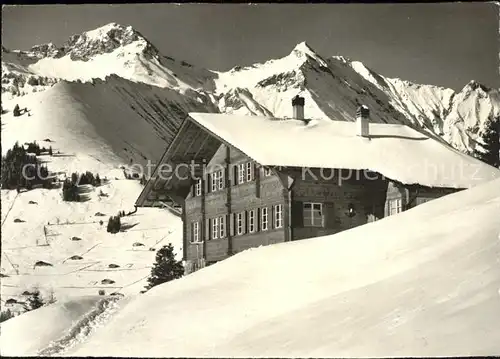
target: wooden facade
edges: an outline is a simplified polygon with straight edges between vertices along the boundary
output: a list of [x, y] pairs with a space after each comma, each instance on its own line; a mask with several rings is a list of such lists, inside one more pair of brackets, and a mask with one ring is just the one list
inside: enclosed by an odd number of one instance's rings
[[[186, 234], [184, 238], [184, 257], [191, 271], [223, 259], [249, 248], [289, 241], [304, 239], [337, 233], [405, 210], [427, 201], [455, 191], [454, 189], [421, 187], [417, 185], [406, 186], [387, 179], [377, 173], [360, 171], [292, 168], [267, 168], [261, 166], [236, 148], [222, 144], [207, 168], [209, 172], [205, 178], [201, 179], [199, 190], [194, 184], [185, 202], [184, 230]], [[223, 168], [223, 186], [213, 185], [213, 174]], [[245, 169], [242, 182], [239, 169]], [[251, 168], [251, 175], [247, 178], [247, 168]], [[264, 220], [263, 213], [267, 215], [267, 225]]]
[[197, 163], [195, 171], [182, 170], [167, 179], [159, 177], [159, 165], [135, 204], [139, 206], [153, 206], [159, 202], [180, 206], [183, 223], [183, 258], [186, 264], [186, 271], [190, 272], [228, 257], [249, 248], [337, 233], [408, 209], [432, 199], [454, 192], [457, 189], [424, 187], [417, 185], [405, 185], [386, 178], [377, 173], [352, 170], [263, 167], [238, 149], [187, 119], [181, 126], [179, 133], [167, 150], [159, 164], [167, 164], [173, 169], [189, 163]]

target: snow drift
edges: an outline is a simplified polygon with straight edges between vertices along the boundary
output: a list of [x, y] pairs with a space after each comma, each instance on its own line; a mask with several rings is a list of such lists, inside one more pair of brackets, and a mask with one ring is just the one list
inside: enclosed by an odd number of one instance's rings
[[499, 355], [500, 351], [500, 329], [494, 319], [500, 315], [500, 220], [500, 180], [433, 201], [398, 215], [331, 236], [252, 249], [179, 280], [155, 288], [125, 307], [104, 329], [72, 354], [79, 355], [139, 356], [318, 357]]
[[[251, 249], [178, 280], [156, 287], [127, 304], [103, 328], [99, 328], [88, 341], [74, 347], [67, 355], [133, 356], [282, 357], [448, 356], [500, 355], [500, 329], [494, 319], [500, 314], [500, 270], [498, 264], [500, 253], [500, 180], [496, 181], [435, 200], [397, 215], [335, 235]], [[12, 344], [3, 350], [5, 354], [24, 354]], [[26, 332], [14, 340], [30, 341]]]

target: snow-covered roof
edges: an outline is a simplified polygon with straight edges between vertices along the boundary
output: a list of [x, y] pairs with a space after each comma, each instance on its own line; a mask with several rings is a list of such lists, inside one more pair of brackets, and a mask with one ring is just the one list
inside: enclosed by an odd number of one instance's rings
[[202, 113], [189, 113], [190, 118], [202, 127], [229, 144], [237, 148], [262, 165], [271, 166], [322, 168], [332, 168], [375, 171], [389, 178], [405, 184], [417, 184], [433, 187], [468, 188], [500, 177], [500, 171], [441, 142], [404, 125], [370, 123], [368, 138], [358, 136], [355, 122], [320, 120], [312, 120], [308, 122], [292, 119], [280, 119], [268, 117]]

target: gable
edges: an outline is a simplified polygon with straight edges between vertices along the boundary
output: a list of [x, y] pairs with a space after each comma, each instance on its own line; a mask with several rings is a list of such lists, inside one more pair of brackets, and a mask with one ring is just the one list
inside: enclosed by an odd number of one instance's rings
[[178, 132], [158, 163], [155, 167], [153, 172], [145, 187], [138, 198], [135, 205], [145, 207], [154, 206], [158, 201], [167, 200], [172, 200], [180, 205], [189, 192], [190, 188], [194, 182], [193, 175], [198, 176], [202, 170], [204, 165], [212, 158], [221, 145], [221, 141], [207, 132], [195, 123], [186, 118], [180, 127]]

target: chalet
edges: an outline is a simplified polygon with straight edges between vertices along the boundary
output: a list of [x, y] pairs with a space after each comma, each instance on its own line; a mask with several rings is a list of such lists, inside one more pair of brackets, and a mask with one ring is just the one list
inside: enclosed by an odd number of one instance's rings
[[292, 119], [207, 113], [189, 113], [136, 202], [137, 208], [163, 205], [171, 208], [178, 205], [183, 222], [183, 258], [188, 272], [221, 260], [248, 248], [332, 234], [392, 215], [438, 197], [500, 177], [500, 171], [454, 149], [443, 142], [404, 125], [369, 123], [369, 108], [361, 106], [354, 122], [309, 120], [304, 117], [304, 98], [296, 97], [292, 100], [293, 114]]

